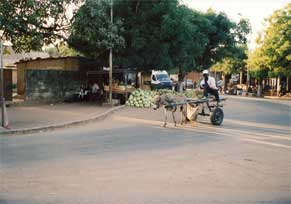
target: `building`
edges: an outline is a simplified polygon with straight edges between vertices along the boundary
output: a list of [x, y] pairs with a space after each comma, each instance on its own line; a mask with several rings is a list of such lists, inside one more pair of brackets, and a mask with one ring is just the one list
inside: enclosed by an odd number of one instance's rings
[[202, 75], [202, 73], [198, 72], [197, 72], [191, 71], [193, 72], [189, 72], [185, 74], [184, 80], [192, 80], [194, 84], [196, 82], [197, 84], [200, 79], [201, 81]]
[[[12, 81], [13, 79], [12, 75], [13, 69], [8, 68], [4, 68], [3, 70], [4, 84], [4, 97], [6, 101], [12, 101], [12, 95], [13, 85]], [[0, 91], [1, 93], [1, 89]]]
[[23, 95], [26, 101], [45, 102], [58, 101], [62, 101], [68, 95], [73, 94], [79, 90], [81, 85], [86, 85], [86, 75], [87, 71], [97, 69], [97, 62], [83, 57], [50, 57], [48, 58], [41, 59], [23, 60], [17, 62], [17, 91], [19, 95]]
[[13, 100], [13, 94], [14, 96], [17, 92], [17, 68], [16, 63], [21, 60], [25, 60], [41, 58], [45, 58], [49, 57], [49, 53], [33, 51], [27, 53], [21, 52], [23, 53], [15, 53], [11, 46], [9, 46], [5, 48], [5, 53], [3, 57], [4, 72], [4, 76], [5, 98], [8, 102]]

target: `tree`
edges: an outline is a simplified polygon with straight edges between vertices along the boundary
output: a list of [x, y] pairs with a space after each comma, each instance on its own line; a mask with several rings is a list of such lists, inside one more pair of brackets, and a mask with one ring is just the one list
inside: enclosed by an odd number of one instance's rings
[[178, 5], [178, 0], [152, 0], [146, 1], [134, 0], [132, 1], [119, 1], [115, 4], [117, 9], [116, 8], [115, 16], [119, 16], [123, 20], [125, 29], [124, 36], [126, 44], [125, 48], [121, 50], [117, 57], [116, 62], [124, 66], [135, 67], [146, 70], [155, 69], [167, 69], [174, 66], [171, 56], [169, 54], [170, 44], [167, 40], [167, 29], [164, 25], [166, 20], [176, 9]]
[[61, 43], [58, 47], [59, 52], [59, 56], [65, 57], [70, 56], [84, 56], [81, 53], [70, 47], [65, 43]]
[[80, 7], [73, 20], [71, 32], [68, 42], [71, 47], [83, 53], [87, 56], [94, 58], [101, 58], [105, 59], [104, 55], [108, 55], [109, 48], [114, 48], [112, 49], [117, 50], [124, 47], [124, 39], [122, 35], [124, 31], [123, 25], [121, 19], [115, 18], [113, 25], [110, 20], [110, 1], [106, 0], [87, 0], [84, 5]]
[[[243, 18], [237, 23], [232, 22], [227, 36], [226, 34], [224, 38], [228, 39], [228, 42], [226, 46], [219, 46], [218, 53], [212, 61], [213, 62], [217, 61], [211, 66], [211, 70], [217, 72], [221, 72], [224, 76], [224, 80], [226, 85], [225, 88], [226, 90], [231, 74], [242, 73], [246, 67], [247, 59], [247, 53], [248, 49], [247, 44], [247, 36], [251, 31], [251, 27], [248, 19]], [[211, 55], [205, 55], [210, 57]]]
[[46, 52], [51, 56], [49, 57], [59, 57], [76, 56], [82, 56], [82, 54], [81, 53], [77, 51], [72, 48], [71, 48], [65, 43], [61, 43], [56, 47], [49, 47], [43, 50]]
[[268, 26], [264, 34], [264, 38], [261, 41], [261, 46], [262, 56], [267, 59], [264, 64], [269, 70], [270, 75], [275, 76], [288, 76], [291, 71], [291, 2], [287, 6], [282, 9], [275, 11], [273, 15], [268, 19]]
[[165, 16], [162, 25], [163, 42], [162, 43], [167, 45], [168, 49], [168, 54], [172, 67], [178, 67], [180, 72], [184, 71], [188, 71], [195, 70], [196, 66], [196, 62], [197, 58], [201, 56], [203, 52], [208, 41], [207, 35], [203, 31], [203, 27], [206, 21], [206, 19], [202, 13], [192, 10], [183, 5], [179, 6], [169, 14]]
[[246, 33], [249, 33], [249, 22], [243, 18], [238, 24], [233, 23], [225, 14], [210, 11], [205, 14], [190, 9], [183, 5], [181, 5], [175, 0], [161, 0], [157, 1], [122, 1], [118, 7], [118, 15], [124, 19], [126, 48], [121, 53], [130, 65], [135, 65], [144, 67], [169, 69], [176, 68], [187, 71], [194, 70], [200, 70], [204, 68], [208, 68], [213, 64], [220, 60], [228, 53], [232, 53], [238, 41], [246, 41]]
[[109, 8], [108, 1], [104, 0], [92, 1], [94, 0], [88, 0], [78, 11], [74, 17], [71, 35], [69, 39], [69, 45], [88, 56], [97, 58], [107, 64], [108, 49], [114, 46], [114, 63], [126, 67], [136, 67], [144, 70], [157, 69], [170, 69], [177, 68], [181, 71], [199, 70], [203, 68], [208, 68], [213, 64], [219, 61], [227, 54], [232, 53], [236, 45], [237, 41], [241, 41], [245, 40], [245, 32], [248, 24], [247, 21], [242, 21], [238, 24], [233, 23], [225, 14], [212, 11], [206, 13], [201, 13], [179, 4], [178, 0], [150, 0], [114, 1], [114, 24], [110, 28], [109, 15]]
[[197, 65], [200, 70], [209, 68], [209, 67], [222, 59], [234, 44], [234, 37], [231, 32], [232, 29], [234, 29], [235, 25], [232, 21], [229, 20], [227, 16], [223, 13], [218, 13], [218, 14], [211, 10], [209, 10], [205, 15], [207, 20], [205, 24], [205, 28], [202, 29], [207, 36], [208, 40], [205, 46], [204, 51], [197, 61]]
[[[267, 20], [268, 25], [264, 33], [263, 37], [261, 37], [257, 40], [258, 46], [255, 53], [261, 53], [256, 55], [252, 55], [253, 59], [250, 61], [259, 61], [264, 68], [268, 71], [270, 76], [274, 77], [286, 75], [290, 74], [291, 68], [291, 8], [291, 4], [288, 4], [285, 8], [275, 11], [273, 15]], [[250, 63], [249, 66], [250, 70], [255, 69], [254, 64]]]
[[23, 51], [40, 50], [44, 44], [48, 45], [59, 39], [66, 39], [66, 33], [69, 29], [70, 24], [68, 16], [66, 14], [67, 7], [73, 3], [77, 3], [79, 0], [47, 0], [43, 1], [39, 0], [27, 0], [23, 1], [15, 0], [0, 0], [0, 34], [1, 40], [9, 41], [13, 44], [13, 49], [18, 52]]
[[267, 58], [263, 55], [262, 49], [259, 48], [254, 51], [254, 52], [249, 54], [249, 58], [247, 64], [249, 71], [250, 76], [256, 79], [257, 79], [258, 83], [257, 96], [261, 96], [262, 94], [262, 80], [268, 76], [268, 67], [266, 67], [266, 62]]
[[[278, 77], [278, 83], [282, 76], [290, 76], [291, 70], [291, 8], [291, 3], [282, 9], [275, 11], [271, 17], [267, 19], [267, 27], [264, 33], [257, 40], [258, 47], [256, 49], [249, 57], [248, 68], [253, 77], [259, 79], [259, 84], [263, 78], [264, 79], [268, 77]], [[280, 91], [278, 85], [277, 89], [278, 93]]]
[[219, 62], [218, 62], [211, 67], [211, 70], [219, 72], [223, 72], [224, 74], [229, 75], [233, 73], [238, 73], [242, 71], [245, 67], [247, 63], [247, 45], [240, 45], [233, 49], [233, 53], [229, 54], [225, 57]]
[[[246, 66], [248, 46], [247, 48], [247, 36], [251, 31], [251, 27], [248, 19], [243, 18], [237, 23], [231, 22], [227, 34], [228, 35], [224, 34], [224, 38], [229, 42], [224, 46], [218, 44], [220, 43], [215, 43], [220, 48], [216, 51], [218, 52], [212, 60], [212, 62], [216, 62], [211, 66], [211, 70], [218, 72], [222, 72], [226, 76], [225, 80], [227, 81], [231, 74], [235, 73], [239, 73], [243, 71]], [[207, 57], [211, 56], [211, 51], [210, 54], [205, 53]], [[223, 37], [221, 42], [224, 42]]]
[[268, 68], [266, 65], [266, 60], [268, 60], [263, 54], [262, 49], [257, 48], [253, 53], [252, 51], [249, 55], [249, 57], [247, 63], [250, 73], [250, 75], [256, 79], [261, 81], [263, 79], [268, 76]]

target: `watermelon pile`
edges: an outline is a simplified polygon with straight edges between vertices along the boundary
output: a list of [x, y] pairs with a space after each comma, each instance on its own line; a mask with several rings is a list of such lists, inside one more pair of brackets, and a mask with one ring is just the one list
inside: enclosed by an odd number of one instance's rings
[[155, 92], [145, 90], [137, 89], [131, 94], [126, 103], [126, 105], [139, 108], [150, 108], [152, 105], [153, 98], [155, 94]]
[[158, 94], [160, 95], [165, 94], [171, 97], [179, 95], [180, 96], [184, 96], [188, 98], [193, 98], [202, 97], [203, 93], [199, 90], [190, 90], [186, 91], [183, 93], [178, 93], [172, 90], [166, 89], [153, 90], [153, 91], [137, 89], [131, 94], [126, 103], [127, 106], [135, 107], [140, 108], [149, 108], [151, 107], [153, 102], [154, 96]]
[[184, 91], [184, 95], [188, 98], [199, 98], [203, 97], [203, 90], [197, 89], [191, 89], [193, 90], [188, 90]]

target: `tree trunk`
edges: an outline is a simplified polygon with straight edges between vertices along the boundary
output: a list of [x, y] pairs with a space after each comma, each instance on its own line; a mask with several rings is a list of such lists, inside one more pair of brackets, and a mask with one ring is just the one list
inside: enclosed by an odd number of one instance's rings
[[288, 76], [286, 80], [287, 84], [286, 85], [286, 91], [289, 92], [290, 90], [290, 76]]
[[280, 82], [280, 77], [277, 77], [277, 96], [281, 95], [280, 94], [280, 87], [281, 89]]
[[257, 97], [261, 97], [262, 95], [262, 79], [259, 79], [258, 82], [257, 95]]
[[224, 88], [224, 93], [226, 93], [226, 92], [228, 88], [228, 87], [230, 76], [229, 74], [226, 74], [224, 77], [225, 82], [224, 85], [225, 83]]
[[138, 0], [137, 4], [136, 5], [136, 6], [135, 12], [137, 15], [139, 7], [140, 3], [140, 0]]
[[248, 69], [247, 72], [247, 78], [246, 85], [247, 95], [248, 93], [248, 92], [250, 84], [250, 75]]
[[181, 68], [179, 68], [178, 79], [178, 92], [183, 92], [183, 76]]

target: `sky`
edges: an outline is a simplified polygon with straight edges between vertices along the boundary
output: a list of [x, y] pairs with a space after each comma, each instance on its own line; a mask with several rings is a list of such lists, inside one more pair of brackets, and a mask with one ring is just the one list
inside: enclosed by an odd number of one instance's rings
[[216, 11], [221, 11], [227, 14], [230, 19], [237, 21], [242, 17], [249, 19], [252, 27], [252, 33], [249, 37], [249, 46], [252, 50], [255, 46], [255, 40], [257, 37], [259, 32], [262, 32], [265, 28], [263, 24], [264, 23], [264, 19], [269, 17], [274, 11], [284, 7], [286, 5], [291, 2], [291, 0], [181, 0], [183, 4], [184, 4], [196, 10], [201, 11], [207, 11], [210, 7]]

